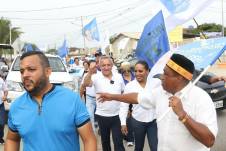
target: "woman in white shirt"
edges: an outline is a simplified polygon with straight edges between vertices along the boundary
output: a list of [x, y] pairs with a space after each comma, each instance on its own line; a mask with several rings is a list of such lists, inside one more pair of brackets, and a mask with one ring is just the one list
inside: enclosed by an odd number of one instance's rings
[[[135, 151], [143, 151], [146, 133], [147, 135], [148, 141], [151, 151], [157, 151], [157, 141], [158, 143], [157, 136], [157, 126], [155, 118], [155, 110], [153, 109], [145, 109], [138, 104], [133, 104], [132, 121], [132, 125], [134, 133], [135, 141]], [[146, 87], [147, 77], [149, 73], [149, 69], [148, 64], [144, 61], [138, 61], [135, 66], [135, 79], [127, 84], [125, 87], [124, 93], [129, 93], [138, 92], [144, 91], [145, 85]], [[122, 102], [120, 106], [120, 117], [122, 129], [122, 131], [125, 135], [128, 132], [126, 126], [126, 118], [128, 111], [129, 104], [125, 103]]]

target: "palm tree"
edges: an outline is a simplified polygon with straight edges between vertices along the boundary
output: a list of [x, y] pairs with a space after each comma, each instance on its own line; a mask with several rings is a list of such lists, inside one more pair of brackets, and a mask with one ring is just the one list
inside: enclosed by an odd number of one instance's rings
[[[15, 27], [11, 28], [10, 25], [11, 27], [11, 21], [7, 19], [4, 19], [3, 17], [1, 18], [0, 19], [0, 43], [3, 44], [10, 44], [10, 27], [11, 29], [11, 43], [12, 43], [24, 32], [21, 32], [19, 27]], [[0, 56], [2, 53], [2, 49], [0, 52]]]

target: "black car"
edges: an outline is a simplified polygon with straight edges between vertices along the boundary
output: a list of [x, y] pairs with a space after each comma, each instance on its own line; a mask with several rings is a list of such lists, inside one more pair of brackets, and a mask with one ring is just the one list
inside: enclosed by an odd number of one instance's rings
[[[220, 81], [210, 84], [206, 82], [200, 81], [202, 80], [199, 80], [196, 85], [204, 90], [209, 94], [213, 101], [215, 105], [215, 108], [218, 110], [222, 110], [226, 108], [226, 86], [224, 81]], [[215, 76], [215, 75], [211, 73], [207, 73], [209, 77], [210, 76]]]

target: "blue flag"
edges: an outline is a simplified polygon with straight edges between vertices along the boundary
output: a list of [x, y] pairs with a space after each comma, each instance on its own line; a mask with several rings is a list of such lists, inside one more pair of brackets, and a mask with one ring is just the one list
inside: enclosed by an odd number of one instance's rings
[[68, 49], [66, 45], [66, 40], [64, 40], [63, 45], [59, 48], [58, 49], [58, 55], [62, 58], [66, 57], [66, 56], [68, 53]]
[[191, 60], [192, 60], [194, 64], [196, 69], [203, 69], [207, 67], [209, 65], [213, 65], [215, 62], [222, 54], [225, 51], [226, 47], [226, 37], [222, 37], [224, 38], [219, 38], [207, 39], [198, 41], [188, 44], [182, 46], [177, 49], [176, 52], [185, 56]]
[[34, 51], [32, 45], [33, 44], [28, 43], [24, 45], [23, 49], [25, 52]]
[[136, 50], [136, 55], [139, 60], [145, 60], [148, 64], [150, 69], [153, 66], [158, 59], [170, 49], [169, 46], [168, 38], [167, 33], [165, 28], [164, 19], [162, 13], [162, 11], [160, 11], [157, 15], [152, 18], [145, 26], [140, 39], [139, 39]]
[[85, 26], [84, 25], [83, 31], [83, 35], [87, 40], [91, 41], [96, 40], [96, 41], [100, 41], [99, 34], [99, 32], [97, 26], [96, 18], [95, 17], [92, 21]]

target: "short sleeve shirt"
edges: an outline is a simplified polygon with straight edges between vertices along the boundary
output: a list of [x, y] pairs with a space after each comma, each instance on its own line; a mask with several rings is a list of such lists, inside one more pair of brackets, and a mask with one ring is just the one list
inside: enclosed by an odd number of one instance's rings
[[80, 98], [79, 95], [70, 90], [60, 86], [55, 86], [51, 91], [44, 95], [41, 107], [37, 103], [28, 93], [24, 93], [22, 96], [15, 100], [11, 106], [9, 113], [8, 125], [11, 130], [15, 132], [18, 132], [23, 141], [24, 145], [24, 151], [67, 151], [71, 150], [78, 151], [80, 150], [79, 143], [79, 138], [78, 134], [77, 129], [89, 121], [89, 115], [83, 102]]
[[[146, 108], [155, 107], [156, 111], [158, 130], [158, 151], [209, 151], [210, 149], [206, 147], [194, 138], [181, 121], [179, 121], [177, 115], [171, 110], [167, 114], [162, 120], [158, 121], [158, 118], [168, 110], [169, 100], [168, 98], [172, 95], [163, 90], [161, 86], [157, 88], [152, 90], [146, 90], [146, 92], [142, 92], [138, 94], [138, 100], [139, 104]], [[189, 85], [179, 92], [174, 95], [179, 96], [183, 93], [187, 92], [185, 96], [182, 98], [182, 102], [184, 110], [188, 113], [190, 117], [196, 121], [201, 123], [208, 127], [215, 137], [216, 137], [218, 129], [217, 124], [216, 111], [212, 100], [208, 94], [203, 90], [195, 86], [190, 90], [191, 84]], [[187, 89], [190, 89], [188, 92]]]

